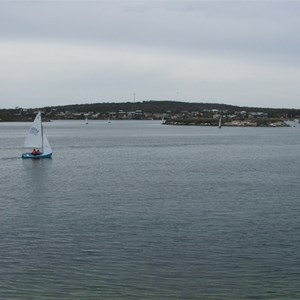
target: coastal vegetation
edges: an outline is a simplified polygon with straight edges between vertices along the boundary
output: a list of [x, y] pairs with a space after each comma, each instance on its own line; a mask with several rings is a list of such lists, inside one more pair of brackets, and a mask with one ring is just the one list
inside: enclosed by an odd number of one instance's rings
[[[262, 119], [236, 119], [232, 120], [228, 119], [223, 120], [222, 126], [241, 127], [289, 127], [289, 126], [285, 121], [284, 119], [272, 118], [266, 118]], [[218, 119], [208, 118], [200, 118], [198, 119], [167, 119], [165, 123], [165, 124], [170, 125], [183, 125], [188, 126], [186, 125], [203, 126], [219, 126], [219, 121]]]
[[33, 108], [25, 108], [17, 107], [13, 109], [0, 109], [0, 121], [32, 121], [39, 109], [43, 112], [44, 120], [78, 120], [87, 118], [92, 119], [149, 119], [158, 120], [165, 119], [165, 124], [174, 125], [188, 125], [217, 126], [219, 118], [222, 117], [222, 126], [287, 126], [284, 120], [300, 118], [300, 109], [272, 108], [246, 107], [241, 107], [232, 105], [213, 103], [194, 103], [174, 101], [141, 101], [143, 102], [98, 103], [52, 106]]

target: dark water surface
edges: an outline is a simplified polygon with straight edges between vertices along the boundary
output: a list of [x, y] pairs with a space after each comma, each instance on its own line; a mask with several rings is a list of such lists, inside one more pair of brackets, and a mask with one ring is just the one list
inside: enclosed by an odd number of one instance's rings
[[30, 123], [0, 123], [0, 299], [300, 299], [300, 126], [288, 128], [227, 128], [164, 126], [154, 121], [122, 121], [116, 122], [92, 121], [86, 126], [83, 121], [58, 121], [45, 124], [45, 130], [54, 152], [52, 160], [21, 160], [21, 148]]

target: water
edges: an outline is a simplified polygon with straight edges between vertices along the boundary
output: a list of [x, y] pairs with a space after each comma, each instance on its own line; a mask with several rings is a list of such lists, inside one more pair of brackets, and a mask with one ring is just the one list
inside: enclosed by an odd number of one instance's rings
[[229, 128], [165, 126], [155, 121], [121, 121], [117, 122], [91, 121], [86, 126], [84, 121], [58, 121], [45, 124], [45, 130], [54, 152], [52, 160], [21, 160], [21, 147], [30, 123], [0, 123], [0, 159], [1, 165], [0, 186], [0, 299], [300, 299], [300, 293], [300, 185], [300, 126], [288, 128]]

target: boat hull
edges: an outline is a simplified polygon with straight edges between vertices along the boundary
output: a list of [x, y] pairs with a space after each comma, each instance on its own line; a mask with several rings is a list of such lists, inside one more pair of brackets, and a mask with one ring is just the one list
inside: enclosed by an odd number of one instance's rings
[[30, 153], [23, 153], [22, 156], [23, 159], [37, 159], [48, 158], [52, 158], [52, 153], [45, 154], [35, 155], [34, 155]]

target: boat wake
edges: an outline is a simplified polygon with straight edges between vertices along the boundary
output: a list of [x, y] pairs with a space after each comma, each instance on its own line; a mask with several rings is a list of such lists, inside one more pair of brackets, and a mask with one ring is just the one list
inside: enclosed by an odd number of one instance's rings
[[13, 157], [1, 157], [0, 160], [11, 160], [20, 159], [23, 157], [15, 156]]

